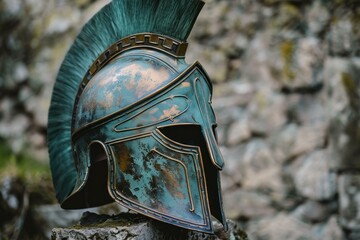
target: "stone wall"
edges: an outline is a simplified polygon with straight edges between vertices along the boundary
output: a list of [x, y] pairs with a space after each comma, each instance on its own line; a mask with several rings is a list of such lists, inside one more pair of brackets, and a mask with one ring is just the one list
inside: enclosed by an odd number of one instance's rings
[[[189, 38], [188, 62], [199, 60], [207, 70], [214, 83], [214, 94], [213, 105], [217, 116], [219, 141], [226, 163], [222, 176], [225, 208], [228, 217], [241, 223], [251, 239], [360, 239], [360, 122], [360, 3], [356, 0], [256, 0], [208, 0]], [[0, 138], [5, 139], [14, 152], [24, 151], [38, 159], [47, 161], [46, 142], [47, 111], [56, 73], [66, 51], [82, 25], [95, 12], [108, 1], [75, 0], [0, 0], [1, 49], [0, 63]]]

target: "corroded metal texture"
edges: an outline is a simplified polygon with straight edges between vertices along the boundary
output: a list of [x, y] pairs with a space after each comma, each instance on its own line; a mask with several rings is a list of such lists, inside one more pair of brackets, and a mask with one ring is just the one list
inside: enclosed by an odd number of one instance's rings
[[[148, 49], [135, 49], [120, 55], [105, 66], [83, 87], [74, 112], [72, 139], [75, 163], [78, 171], [78, 179], [74, 191], [61, 205], [66, 208], [93, 207], [113, 200], [126, 207], [148, 216], [177, 226], [209, 233], [213, 232], [211, 221], [211, 214], [222, 222], [226, 228], [226, 220], [223, 213], [218, 170], [223, 168], [223, 160], [217, 145], [215, 133], [216, 121], [211, 105], [211, 84], [207, 75], [198, 62], [188, 66], [183, 59]], [[101, 197], [97, 188], [104, 188]], [[99, 175], [99, 171], [106, 171], [105, 175]]]

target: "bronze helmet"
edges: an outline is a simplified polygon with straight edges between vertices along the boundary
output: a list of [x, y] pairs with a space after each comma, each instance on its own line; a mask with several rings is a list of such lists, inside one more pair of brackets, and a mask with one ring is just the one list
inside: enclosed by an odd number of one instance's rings
[[[203, 5], [203, 1], [195, 0], [113, 0], [87, 23], [66, 56], [58, 75], [53, 94], [49, 115], [49, 150], [54, 183], [61, 206], [67, 209], [94, 207], [115, 201], [123, 206], [150, 217], [181, 227], [209, 233], [213, 232], [211, 214], [226, 226], [226, 221], [222, 207], [219, 171], [223, 166], [223, 160], [218, 147], [215, 133], [216, 123], [215, 116], [211, 106], [212, 85], [206, 72], [198, 62], [186, 64], [185, 55], [187, 46], [186, 39]], [[136, 14], [142, 12], [141, 18]]]

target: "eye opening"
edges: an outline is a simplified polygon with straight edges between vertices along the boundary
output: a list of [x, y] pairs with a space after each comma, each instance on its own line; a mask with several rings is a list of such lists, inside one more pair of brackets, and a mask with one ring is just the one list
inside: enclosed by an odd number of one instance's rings
[[216, 141], [218, 142], [218, 137], [216, 129], [218, 126], [218, 124], [216, 123], [212, 125], [212, 130]]
[[95, 141], [91, 143], [90, 143], [89, 147], [90, 159], [91, 164], [92, 164], [106, 160], [107, 160], [107, 157], [106, 152], [104, 147], [101, 142]]
[[89, 170], [89, 174], [86, 185], [83, 190], [84, 198], [86, 203], [90, 206], [98, 206], [107, 203], [113, 202], [113, 200], [110, 196], [107, 189], [108, 179], [108, 164], [107, 157], [106, 148], [102, 142], [98, 141], [94, 141], [89, 144], [89, 153], [90, 161], [91, 165]]
[[76, 149], [73, 149], [72, 155], [73, 153], [73, 159], [74, 165], [78, 173], [79, 169], [79, 157], [78, 153]]
[[199, 146], [200, 144], [200, 139], [202, 139], [201, 126], [196, 124], [182, 124], [178, 125], [170, 125], [157, 128], [160, 132], [168, 138], [176, 142], [187, 145], [194, 146]]

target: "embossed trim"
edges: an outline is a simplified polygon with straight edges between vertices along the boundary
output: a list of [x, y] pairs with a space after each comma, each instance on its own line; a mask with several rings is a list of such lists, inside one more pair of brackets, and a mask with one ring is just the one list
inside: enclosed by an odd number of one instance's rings
[[[175, 95], [162, 99], [151, 105], [147, 108], [137, 113], [118, 123], [114, 126], [113, 131], [118, 132], [130, 131], [148, 127], [158, 124], [165, 121], [169, 120], [173, 121], [174, 119], [175, 118], [181, 115], [188, 110], [189, 106], [189, 101], [190, 101], [188, 97], [184, 95]], [[129, 128], [119, 129], [117, 129], [119, 126], [133, 119], [142, 114], [153, 107], [166, 101], [167, 100], [172, 100], [175, 98], [185, 98], [187, 102], [187, 106], [180, 112], [171, 116], [161, 119], [152, 123], [141, 126]]]
[[[206, 102], [205, 99], [200, 98], [198, 93], [198, 89], [197, 82], [200, 82], [200, 87], [202, 92], [204, 92], [204, 90], [200, 80], [197, 76], [194, 80], [195, 95], [198, 106], [202, 117], [206, 116], [206, 121], [204, 121], [205, 124], [209, 124], [210, 120], [209, 116], [208, 109], [205, 107], [205, 111], [201, 106], [202, 104], [199, 102], [202, 101], [204, 105], [202, 106], [206, 106]], [[208, 130], [203, 128], [203, 133], [206, 140], [206, 144], [210, 155], [210, 158], [213, 164], [221, 171], [223, 167], [223, 163], [221, 164], [215, 161], [214, 152], [212, 145], [209, 142], [210, 137], [213, 142], [217, 142], [216, 141], [213, 131], [210, 131], [210, 134]], [[211, 93], [209, 97], [208, 103], [211, 104]], [[212, 109], [212, 113], [215, 115], [213, 111]]]
[[191, 207], [189, 210], [190, 212], [194, 212], [195, 210], [194, 204], [189, 181], [189, 176], [187, 168], [187, 166], [182, 162], [177, 159], [171, 157], [164, 154], [160, 152], [155, 148], [150, 150], [152, 151], [150, 152], [154, 152], [159, 155], [165, 158], [175, 162], [179, 164], [183, 167], [186, 177], [187, 191], [188, 189], [189, 199]]
[[[196, 123], [176, 123], [178, 124], [173, 124], [157, 127], [157, 129], [155, 129], [155, 133], [158, 135], [159, 135], [164, 139], [173, 144], [174, 145], [169, 145], [179, 150], [185, 150], [182, 148], [197, 148], [197, 150], [199, 150], [199, 146], [193, 145], [189, 145], [177, 142], [169, 138], [161, 132], [161, 128], [175, 126], [187, 126], [191, 125], [196, 126], [200, 126], [201, 128], [201, 125]], [[196, 154], [199, 151], [195, 151]]]
[[121, 39], [116, 42], [103, 52], [93, 63], [89, 69], [88, 74], [92, 76], [97, 72], [112, 59], [122, 53], [128, 50], [136, 48], [149, 48], [162, 51], [174, 57], [184, 57], [185, 55], [188, 43], [186, 42], [182, 42], [170, 37], [153, 33], [139, 33]]

